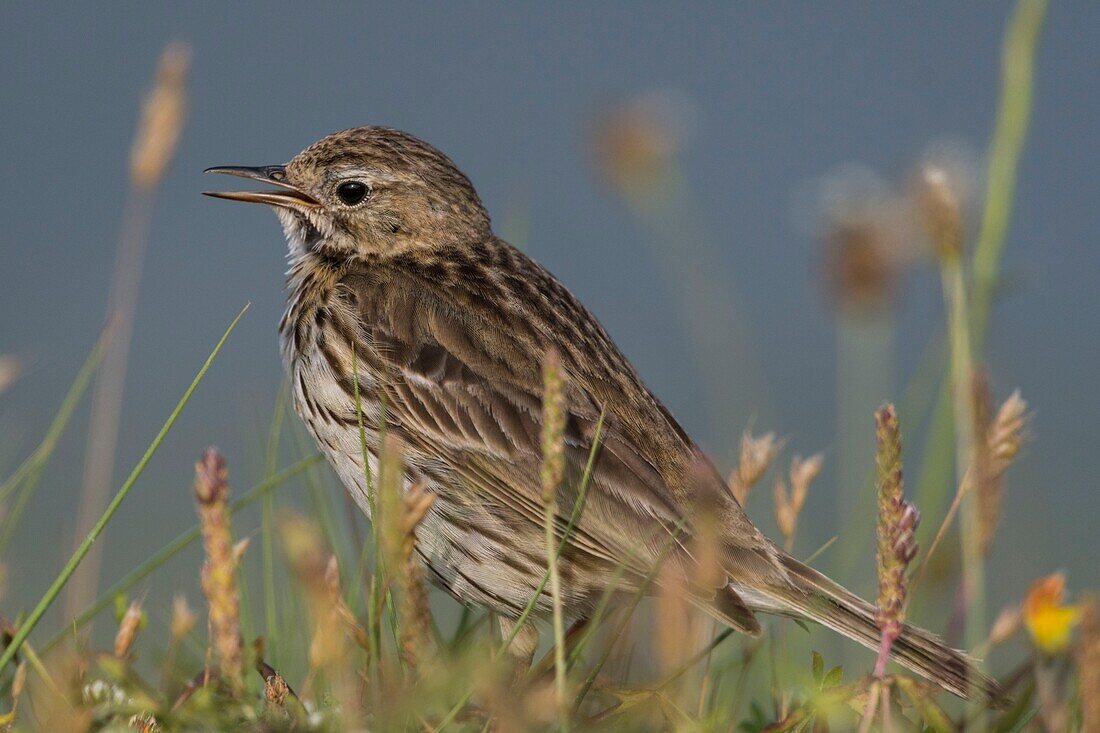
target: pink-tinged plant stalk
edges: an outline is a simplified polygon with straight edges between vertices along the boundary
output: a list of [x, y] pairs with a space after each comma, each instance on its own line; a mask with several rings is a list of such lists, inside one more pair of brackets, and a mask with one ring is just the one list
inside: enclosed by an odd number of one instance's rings
[[913, 535], [921, 517], [915, 506], [903, 497], [903, 485], [900, 432], [897, 415], [893, 405], [886, 404], [876, 412], [877, 459], [878, 526], [877, 570], [879, 586], [877, 622], [881, 631], [881, 644], [874, 671], [876, 677], [882, 678], [892, 645], [904, 627], [907, 587], [907, 570], [918, 549]]

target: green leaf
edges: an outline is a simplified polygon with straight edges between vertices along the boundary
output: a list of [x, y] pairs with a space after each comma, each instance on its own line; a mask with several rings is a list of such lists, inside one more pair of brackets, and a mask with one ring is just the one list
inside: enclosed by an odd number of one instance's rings
[[815, 685], [819, 687], [822, 685], [824, 670], [824, 665], [823, 658], [820, 653], [816, 651], [812, 651], [812, 674]]

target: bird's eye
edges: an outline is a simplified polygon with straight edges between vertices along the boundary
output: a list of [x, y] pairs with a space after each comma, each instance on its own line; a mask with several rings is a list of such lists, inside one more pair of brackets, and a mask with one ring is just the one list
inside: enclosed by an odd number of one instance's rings
[[369, 193], [370, 189], [365, 183], [358, 181], [347, 181], [339, 185], [336, 190], [337, 196], [344, 205], [351, 206], [355, 206], [364, 200]]

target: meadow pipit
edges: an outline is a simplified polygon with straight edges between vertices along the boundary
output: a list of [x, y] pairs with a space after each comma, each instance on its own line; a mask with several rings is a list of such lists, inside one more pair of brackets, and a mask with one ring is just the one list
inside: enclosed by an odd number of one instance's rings
[[[783, 551], [752, 524], [713, 466], [653, 394], [587, 308], [545, 268], [493, 234], [488, 215], [470, 181], [444, 154], [410, 134], [382, 127], [360, 127], [329, 135], [282, 165], [209, 169], [270, 184], [268, 191], [211, 193], [219, 198], [264, 203], [274, 208], [289, 240], [288, 304], [280, 325], [284, 360], [297, 412], [361, 509], [370, 511], [355, 395], [360, 400], [369, 462], [377, 461], [383, 429], [400, 441], [407, 469], [406, 484], [421, 483], [438, 496], [418, 531], [418, 551], [433, 580], [463, 602], [487, 606], [508, 623], [524, 610], [547, 571], [539, 472], [544, 358], [556, 350], [566, 379], [565, 477], [557, 499], [557, 531], [564, 532], [602, 413], [605, 425], [583, 510], [560, 559], [562, 604], [572, 620], [590, 616], [610, 583], [625, 595], [639, 590], [662, 561], [681, 572], [690, 602], [739, 632], [759, 633], [758, 611], [813, 620], [874, 649], [880, 638], [874, 607]], [[907, 626], [892, 648], [895, 660], [962, 697], [973, 687], [995, 698], [997, 683], [976, 673], [967, 658], [922, 629]], [[706, 588], [699, 584], [693, 540], [702, 510], [718, 529], [717, 571]], [[538, 634], [527, 623], [513, 645], [520, 657], [532, 654]], [[548, 590], [534, 607], [543, 616], [552, 609]]]

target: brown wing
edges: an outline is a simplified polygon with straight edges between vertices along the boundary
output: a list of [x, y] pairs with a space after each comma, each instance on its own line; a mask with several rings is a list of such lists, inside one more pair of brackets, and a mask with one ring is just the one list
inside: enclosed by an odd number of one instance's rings
[[[567, 377], [566, 481], [558, 498], [558, 528], [563, 530], [577, 496], [578, 480], [589, 457], [600, 415], [604, 413], [604, 427], [581, 518], [572, 535], [571, 550], [606, 568], [625, 567], [635, 583], [670, 553], [679, 562], [690, 563], [691, 531], [685, 508], [695, 454], [686, 436], [646, 389], [592, 317], [563, 289], [550, 295], [569, 299], [563, 308], [525, 309], [522, 298], [458, 287], [440, 288], [436, 282], [401, 271], [372, 274], [367, 290], [375, 296], [359, 303], [360, 323], [384, 384], [387, 421], [416, 452], [449, 466], [461, 480], [467, 501], [489, 501], [508, 508], [527, 525], [516, 531], [541, 532], [542, 512], [539, 491], [541, 408], [541, 360], [550, 347], [559, 350]], [[750, 632], [759, 628], [751, 613], [727, 586], [715, 598], [700, 598], [700, 604], [729, 624]], [[562, 287], [539, 267], [544, 289]], [[756, 532], [731, 499], [724, 506]], [[712, 466], [704, 461], [708, 481], [721, 483]], [[362, 281], [348, 290], [364, 293]]]

